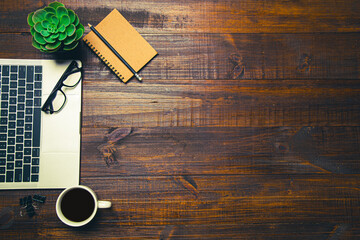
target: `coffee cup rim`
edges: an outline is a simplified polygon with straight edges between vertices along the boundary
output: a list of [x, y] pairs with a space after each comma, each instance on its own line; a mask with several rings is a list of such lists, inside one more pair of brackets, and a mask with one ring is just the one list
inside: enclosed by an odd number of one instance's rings
[[[97, 197], [94, 191], [88, 187], [86, 186], [80, 185], [76, 185], [78, 186], [73, 186], [65, 189], [61, 192], [57, 199], [56, 204], [56, 211], [57, 215], [62, 222], [69, 226], [76, 227], [80, 227], [85, 225], [91, 221], [95, 216], [97, 212], [98, 208], [98, 202]], [[78, 222], [72, 221], [65, 217], [61, 209], [61, 204], [60, 204], [65, 194], [70, 191], [78, 188], [83, 189], [87, 191], [92, 195], [94, 202], [94, 209], [90, 217], [80, 222]]]

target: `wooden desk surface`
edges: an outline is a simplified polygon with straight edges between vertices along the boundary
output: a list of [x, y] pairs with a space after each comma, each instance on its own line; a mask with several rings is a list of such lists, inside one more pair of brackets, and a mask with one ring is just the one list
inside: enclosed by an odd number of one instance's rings
[[[137, 0], [127, 1], [99, 0], [63, 0], [64, 4], [76, 12], [84, 26], [89, 22], [96, 25], [114, 8], [118, 9], [160, 54], [140, 72], [145, 81], [141, 83], [133, 79], [125, 85], [83, 44], [72, 54], [62, 56], [80, 58], [84, 63], [82, 128], [81, 183], [94, 189], [101, 199], [113, 201], [113, 208], [99, 211], [94, 221], [84, 228], [76, 229], [67, 227], [57, 219], [54, 206], [60, 190], [0, 191], [0, 209], [13, 209], [15, 215], [13, 225], [0, 231], [1, 239], [199, 239], [360, 239], [360, 233], [360, 163], [360, 78], [360, 1], [300, 0], [296, 1], [220, 0]], [[21, 1], [2, 0], [0, 4], [0, 58], [18, 58], [55, 59], [57, 55], [45, 55], [33, 48], [26, 18], [28, 13], [48, 4], [50, 1], [25, 0]], [[47, 195], [47, 201], [33, 218], [19, 216], [19, 198], [33, 194]], [[111, 146], [106, 145], [106, 135], [114, 131], [122, 131], [127, 136]], [[113, 160], [108, 166], [99, 149], [105, 146], [113, 150]], [[86, 25], [85, 34], [90, 31]]]

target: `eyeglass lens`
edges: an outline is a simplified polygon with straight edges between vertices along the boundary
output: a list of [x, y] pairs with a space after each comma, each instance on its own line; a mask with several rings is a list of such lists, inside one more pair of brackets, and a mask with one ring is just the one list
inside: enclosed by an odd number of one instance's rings
[[68, 88], [72, 88], [76, 86], [80, 81], [82, 76], [81, 70], [82, 69], [77, 66], [76, 61], [74, 65], [73, 62], [64, 74], [63, 74], [62, 78], [58, 84], [59, 88], [49, 96], [49, 102], [48, 106], [45, 106], [47, 111], [53, 112], [57, 112], [61, 110], [64, 106], [66, 102], [66, 97], [65, 93]]

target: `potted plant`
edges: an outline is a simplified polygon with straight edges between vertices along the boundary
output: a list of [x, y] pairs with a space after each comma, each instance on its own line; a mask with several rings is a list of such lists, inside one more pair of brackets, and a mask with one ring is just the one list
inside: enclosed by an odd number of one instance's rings
[[84, 28], [74, 11], [66, 8], [64, 4], [55, 1], [43, 8], [29, 14], [27, 19], [32, 37], [32, 45], [36, 48], [43, 52], [50, 53], [61, 51], [69, 51], [76, 48], [84, 32]]

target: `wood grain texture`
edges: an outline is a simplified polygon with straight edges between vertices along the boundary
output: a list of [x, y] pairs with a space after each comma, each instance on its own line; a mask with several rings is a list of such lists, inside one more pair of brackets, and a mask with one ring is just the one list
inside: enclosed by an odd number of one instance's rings
[[[260, 33], [337, 32], [356, 32], [360, 30], [359, 23], [360, 19], [359, 15], [360, 7], [357, 1], [348, 2], [319, 0], [311, 1], [306, 0], [292, 1], [275, 0], [269, 1], [243, 0], [245, 1], [231, 0], [222, 1], [210, 0], [199, 1], [193, 0], [188, 1], [178, 0], [174, 1], [162, 0], [151, 0], [113, 1], [109, 0], [101, 1], [94, 0], [86, 1], [78, 1], [64, 0], [63, 3], [77, 12], [82, 21], [96, 23], [100, 22], [113, 8], [117, 8], [135, 27], [143, 29], [144, 32], [159, 33], [167, 32], [171, 33], [186, 32], [238, 33]], [[50, 1], [39, 1], [27, 0], [25, 1], [6, 1], [1, 3], [0, 7], [4, 22], [0, 28], [0, 32], [23, 32], [28, 31], [25, 21], [21, 21], [17, 16], [26, 15], [30, 12], [47, 5]]]
[[[94, 189], [100, 199], [112, 201], [113, 208], [100, 210], [94, 220], [86, 227], [75, 229], [67, 227], [57, 219], [54, 206], [60, 190], [0, 191], [0, 209], [14, 214], [14, 224], [0, 231], [0, 239], [267, 239], [316, 239], [360, 239], [360, 177], [360, 124], [360, 52], [359, 48], [360, 6], [359, 1], [294, 0], [290, 1], [222, 0], [187, 1], [181, 0], [61, 1], [78, 14], [83, 24], [100, 22], [113, 8], [117, 8], [159, 53], [140, 73], [144, 80], [141, 84], [134, 79], [123, 85], [83, 42], [74, 52], [62, 55], [56, 54], [44, 55], [31, 46], [31, 38], [26, 21], [27, 14], [46, 5], [52, 1], [18, 0], [0, 2], [0, 57], [46, 59], [79, 58], [84, 64], [82, 119], [81, 174], [80, 183]], [[19, 198], [34, 194], [47, 195], [47, 202], [37, 211], [38, 215], [32, 218], [19, 216]]]

